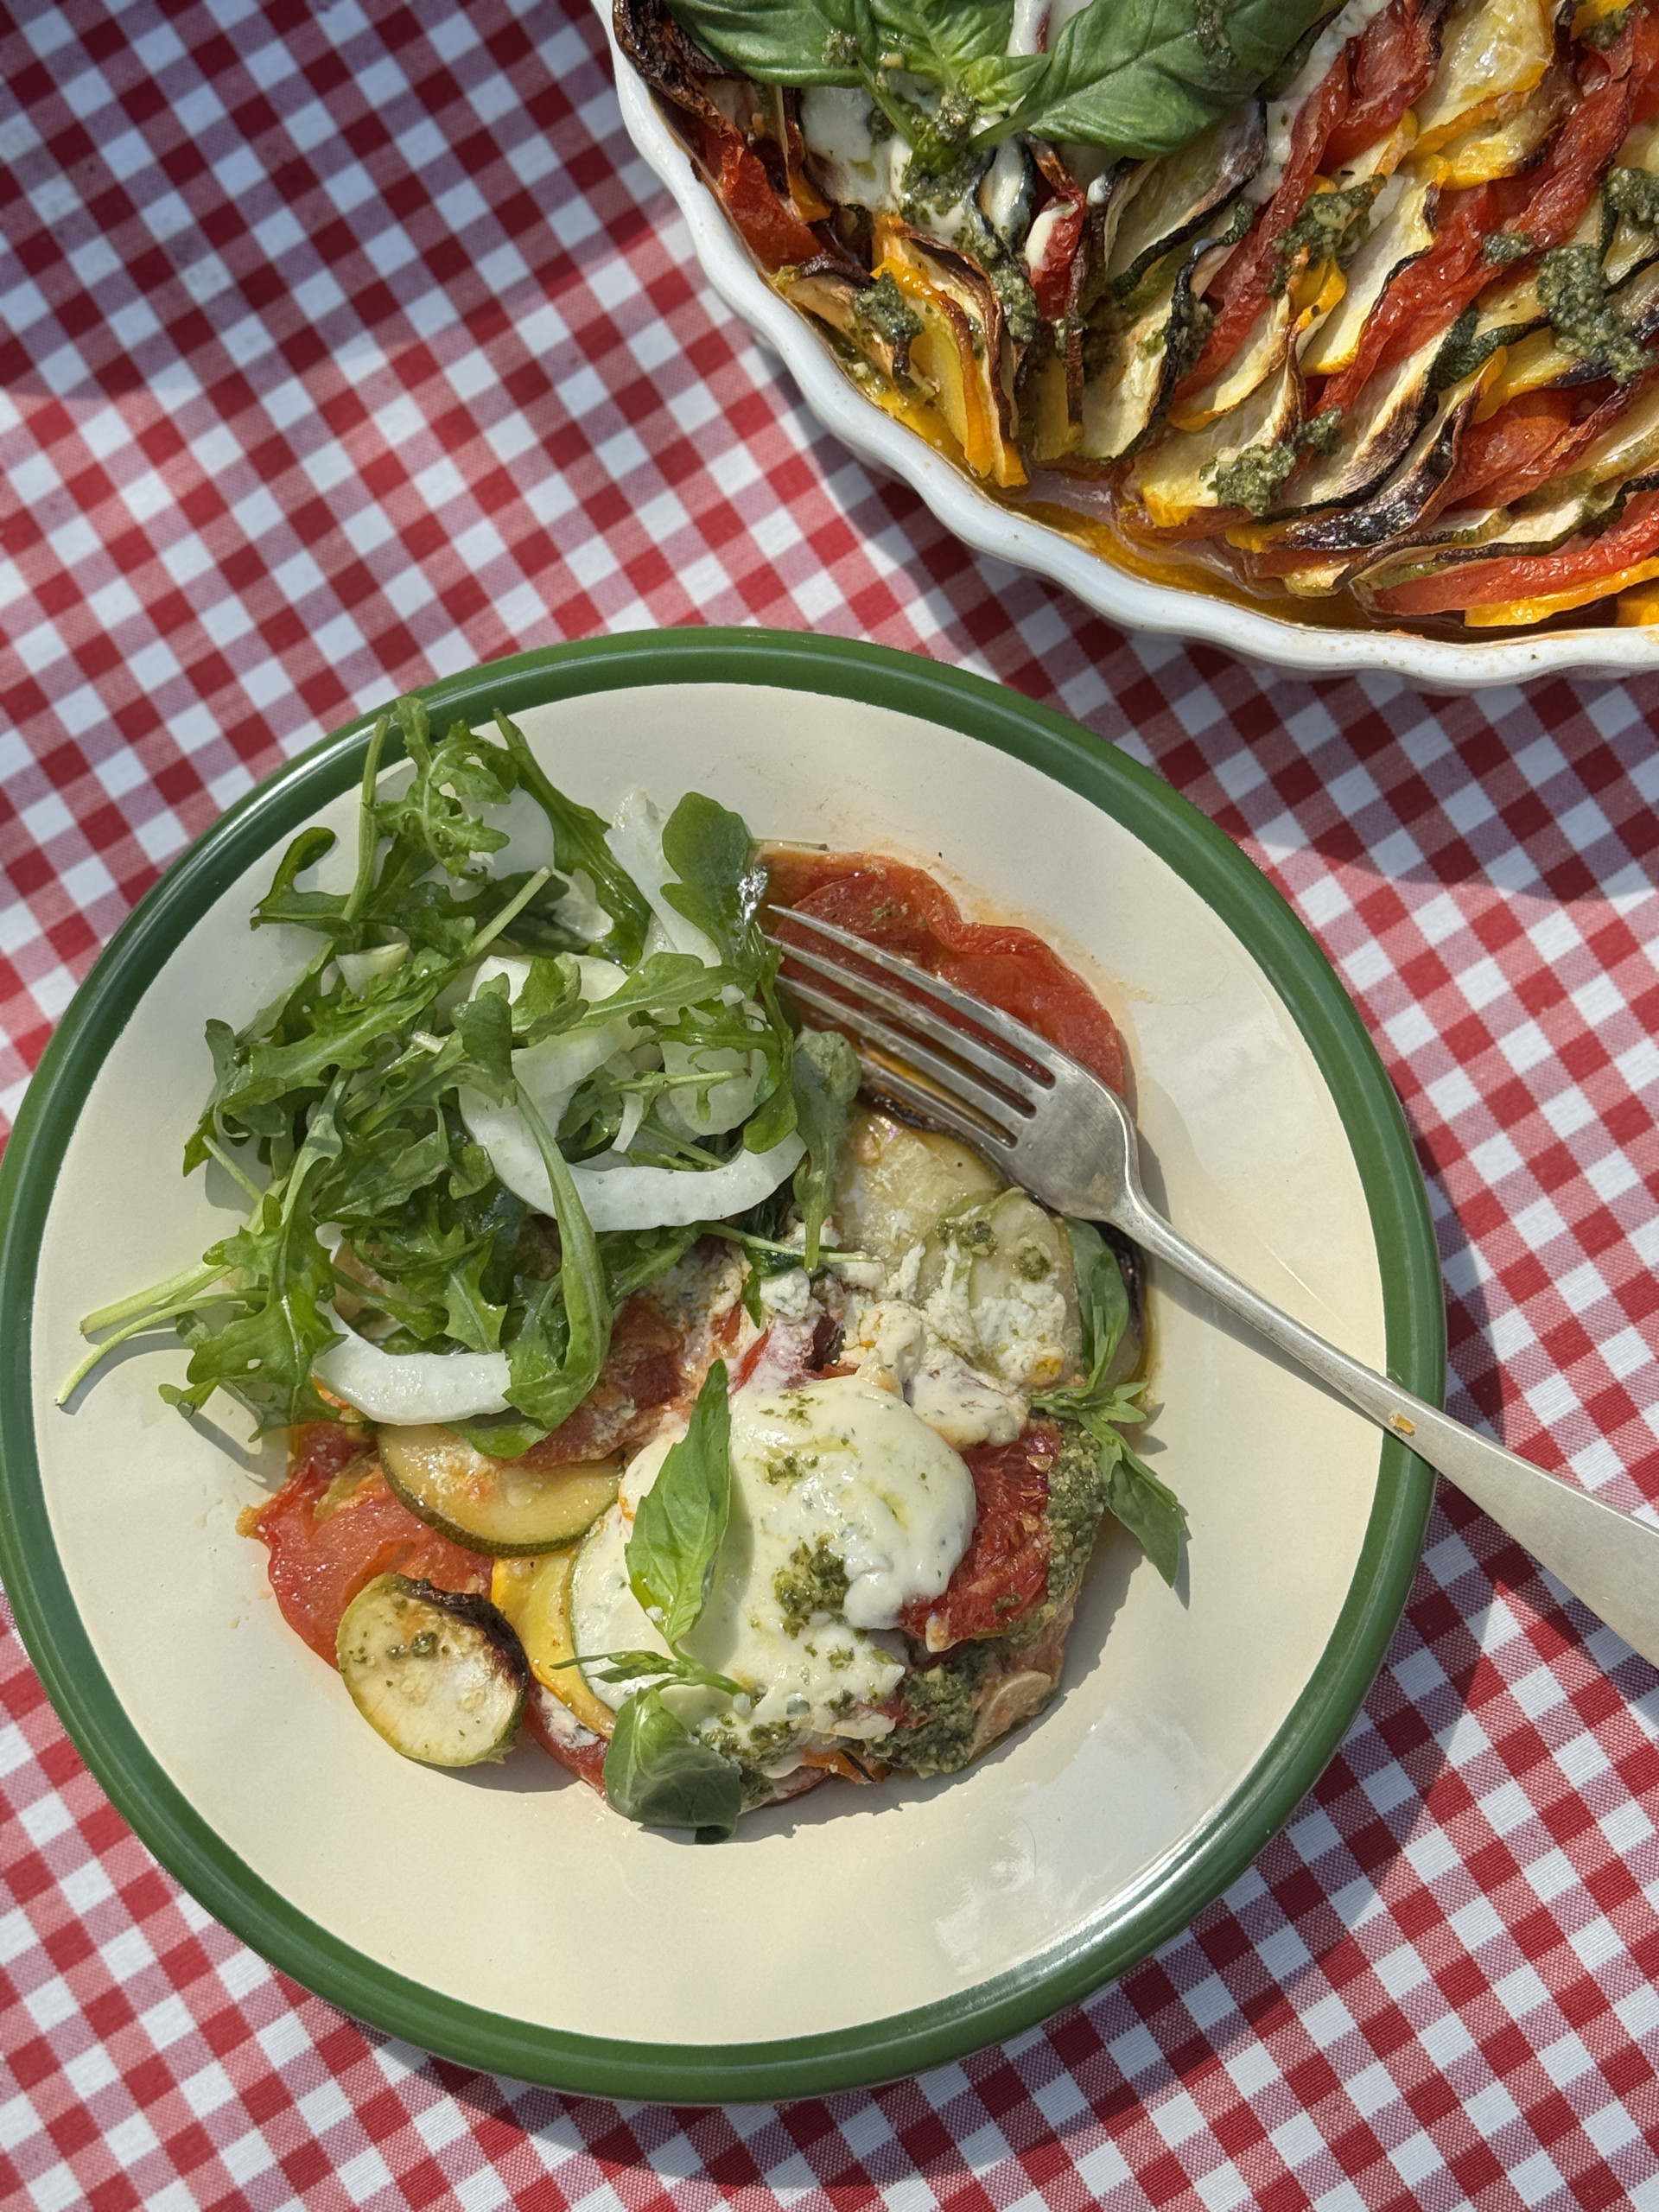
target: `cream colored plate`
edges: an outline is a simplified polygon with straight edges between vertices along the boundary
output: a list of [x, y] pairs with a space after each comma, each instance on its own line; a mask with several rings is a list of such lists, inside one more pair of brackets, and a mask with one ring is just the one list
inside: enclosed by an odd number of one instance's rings
[[[61, 1066], [22, 1142], [43, 1164], [53, 1120], [74, 1116], [43, 1222], [31, 1344], [41, 1494], [75, 1616], [137, 1745], [217, 1848], [318, 1934], [337, 1995], [346, 1957], [372, 1967], [340, 1999], [384, 2018], [377, 1974], [433, 1993], [421, 2039], [466, 2052], [470, 2013], [517, 2026], [511, 2070], [643, 2094], [753, 2094], [731, 2047], [809, 2037], [802, 2084], [897, 2071], [1062, 2002], [1087, 1960], [1109, 1971], [1128, 1931], [1154, 1941], [1199, 1867], [1217, 1888], [1258, 1842], [1264, 1774], [1318, 1771], [1370, 1675], [1402, 1593], [1428, 1490], [1397, 1447], [1379, 1507], [1379, 1438], [1365, 1421], [1276, 1363], [1180, 1284], [1154, 1278], [1159, 1412], [1142, 1449], [1187, 1505], [1192, 1537], [1173, 1592], [1121, 1534], [1103, 1542], [1084, 1591], [1058, 1701], [962, 1777], [860, 1790], [837, 1784], [747, 1820], [724, 1848], [632, 1827], [528, 1744], [498, 1770], [457, 1776], [403, 1762], [359, 1722], [334, 1674], [283, 1626], [265, 1583], [264, 1549], [234, 1533], [237, 1511], [279, 1474], [280, 1448], [246, 1446], [239, 1416], [188, 1422], [155, 1394], [184, 1362], [166, 1343], [130, 1351], [60, 1413], [51, 1394], [78, 1356], [80, 1313], [193, 1261], [238, 1217], [218, 1171], [181, 1181], [178, 1158], [208, 1081], [204, 1018], [244, 1022], [292, 970], [294, 948], [246, 919], [325, 768], [341, 791], [320, 814], [350, 842], [349, 745], [336, 740], [305, 787], [221, 847], [217, 895], [172, 906], [156, 972], [74, 1104]], [[1328, 1026], [1353, 1017], [1328, 981], [1324, 1007], [1287, 1002], [1287, 953], [1330, 976], [1260, 878], [1148, 778], [1005, 693], [863, 648], [828, 653], [864, 701], [791, 689], [814, 645], [730, 632], [727, 661], [750, 681], [651, 681], [674, 640], [634, 641], [632, 688], [524, 705], [524, 676], [461, 679], [462, 712], [517, 690], [518, 721], [556, 783], [603, 811], [634, 781], [666, 804], [698, 789], [739, 810], [756, 833], [881, 851], [933, 868], [973, 913], [1029, 919], [1093, 980], [1128, 1041], [1152, 1188], [1183, 1230], [1289, 1310], [1376, 1365], [1414, 1294], [1379, 1259], [1378, 1204], [1421, 1215], [1421, 1186], [1370, 1159], [1393, 1104], [1333, 1092]], [[541, 657], [542, 687], [615, 680], [616, 653], [583, 647]], [[1215, 880], [1196, 888], [1131, 825], [1146, 810], [1176, 827]], [[1214, 904], [1271, 913], [1280, 985]], [[1418, 1383], [1433, 1389], [1433, 1325], [1418, 1311]], [[934, 714], [1003, 718], [1014, 737], [946, 726]], [[672, 2045], [671, 2075], [613, 2049]], [[192, 1859], [181, 1871], [224, 1913], [225, 1897]], [[145, 1790], [122, 1771], [130, 1814], [144, 1832]], [[1368, 1536], [1379, 1589], [1352, 1591]], [[1012, 741], [1050, 755], [1042, 767], [995, 747]], [[62, 1703], [67, 1660], [41, 1661]], [[8, 1482], [29, 1482], [9, 1440]], [[324, 1985], [311, 1953], [291, 1970]], [[263, 1921], [252, 1936], [289, 1962]]]

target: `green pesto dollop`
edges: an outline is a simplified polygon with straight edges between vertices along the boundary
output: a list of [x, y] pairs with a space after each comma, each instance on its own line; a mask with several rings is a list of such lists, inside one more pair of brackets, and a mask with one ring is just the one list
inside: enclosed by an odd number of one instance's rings
[[1539, 266], [1538, 290], [1558, 345], [1578, 359], [1595, 364], [1621, 385], [1630, 383], [1652, 365], [1653, 355], [1611, 302], [1599, 255], [1589, 245], [1570, 245], [1545, 254]]
[[1602, 187], [1606, 205], [1614, 213], [1649, 232], [1659, 231], [1659, 175], [1641, 168], [1619, 167], [1611, 170]]
[[1336, 257], [1341, 259], [1357, 249], [1368, 231], [1370, 213], [1382, 181], [1374, 177], [1351, 188], [1312, 194], [1300, 213], [1278, 241], [1272, 283], [1274, 291], [1281, 293], [1300, 268]]
[[818, 1613], [837, 1618], [842, 1611], [850, 1582], [843, 1560], [830, 1548], [828, 1538], [820, 1535], [810, 1547], [804, 1541], [796, 1546], [786, 1566], [778, 1570], [773, 1580], [773, 1591], [787, 1634], [798, 1637]]
[[1207, 478], [1220, 505], [1242, 508], [1257, 517], [1270, 512], [1298, 457], [1295, 444], [1287, 440], [1247, 447], [1227, 462], [1212, 464]]
[[920, 334], [921, 321], [906, 301], [890, 270], [885, 270], [858, 294], [855, 312], [890, 346], [898, 350]]

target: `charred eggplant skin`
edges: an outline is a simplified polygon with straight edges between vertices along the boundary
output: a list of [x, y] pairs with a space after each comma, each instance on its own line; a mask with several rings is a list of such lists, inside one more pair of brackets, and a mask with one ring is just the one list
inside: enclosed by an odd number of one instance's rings
[[423, 1764], [456, 1769], [504, 1757], [518, 1728], [530, 1683], [530, 1669], [521, 1643], [500, 1611], [481, 1596], [444, 1590], [427, 1581], [391, 1573], [375, 1578], [355, 1597], [341, 1618], [336, 1646], [340, 1672], [355, 1707], [377, 1733], [399, 1754]]

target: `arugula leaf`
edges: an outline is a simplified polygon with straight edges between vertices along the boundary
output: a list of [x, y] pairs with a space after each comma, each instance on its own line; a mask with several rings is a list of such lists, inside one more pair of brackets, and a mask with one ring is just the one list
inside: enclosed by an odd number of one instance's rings
[[742, 1804], [742, 1781], [738, 1767], [690, 1734], [664, 1706], [659, 1689], [652, 1688], [639, 1692], [623, 1705], [604, 1763], [603, 1777], [609, 1802], [623, 1815], [645, 1826], [696, 1829], [700, 1840], [724, 1840], [731, 1835]]
[[606, 824], [592, 810], [571, 801], [550, 781], [517, 726], [498, 709], [494, 719], [512, 760], [518, 783], [541, 805], [553, 831], [556, 866], [567, 879], [581, 870], [593, 885], [594, 899], [611, 918], [612, 928], [606, 937], [593, 943], [592, 950], [631, 968], [641, 955], [650, 920], [650, 908], [626, 869], [617, 861], [605, 841]]
[[713, 1566], [728, 1523], [730, 1488], [730, 1420], [725, 1363], [717, 1360], [710, 1369], [696, 1400], [685, 1437], [671, 1447], [652, 1488], [640, 1499], [626, 1554], [631, 1586], [639, 1604], [656, 1620], [669, 1647], [675, 1651], [701, 1615]]
[[518, 780], [517, 763], [509, 751], [474, 734], [463, 721], [455, 721], [440, 744], [433, 744], [426, 707], [417, 696], [400, 698], [394, 710], [415, 774], [405, 791], [376, 804], [375, 816], [379, 832], [423, 853], [451, 876], [475, 871], [486, 855], [509, 842], [507, 832], [486, 825], [474, 807], [505, 803]]
[[662, 852], [676, 880], [664, 886], [666, 901], [712, 939], [724, 963], [737, 972], [744, 984], [751, 984], [768, 960], [768, 950], [754, 920], [766, 887], [766, 870], [754, 863], [754, 842], [742, 818], [702, 793], [686, 793], [671, 814], [662, 830]]
[[563, 1305], [564, 1341], [555, 1359], [549, 1338], [545, 1357], [532, 1344], [521, 1353], [518, 1375], [513, 1375], [513, 1350], [509, 1347], [509, 1402], [548, 1432], [558, 1427], [586, 1397], [598, 1378], [609, 1347], [614, 1314], [598, 1243], [566, 1162], [532, 1101], [520, 1090], [516, 1101], [541, 1152], [547, 1170], [561, 1243], [560, 1291]]
[[831, 1209], [836, 1166], [861, 1077], [856, 1052], [840, 1032], [807, 1030], [796, 1040], [791, 1072], [797, 1124], [808, 1151], [794, 1174], [794, 1195], [803, 1211], [805, 1240], [802, 1262], [809, 1271], [817, 1266], [822, 1228]]
[[1139, 159], [1161, 156], [1184, 146], [1230, 107], [1250, 94], [1325, 8], [1325, 0], [1095, 0], [1063, 24], [1047, 56], [1047, 66], [1014, 113], [980, 135], [975, 143], [987, 147], [1015, 134], [1086, 142]]

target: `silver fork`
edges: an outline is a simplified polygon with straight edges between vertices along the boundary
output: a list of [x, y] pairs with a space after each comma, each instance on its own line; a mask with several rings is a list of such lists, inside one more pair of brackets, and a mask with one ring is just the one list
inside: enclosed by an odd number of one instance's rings
[[976, 1147], [1016, 1182], [1058, 1212], [1109, 1224], [1192, 1281], [1456, 1484], [1643, 1656], [1659, 1665], [1659, 1529], [1538, 1468], [1360, 1363], [1277, 1307], [1188, 1243], [1147, 1203], [1140, 1179], [1135, 1127], [1122, 1101], [1090, 1071], [1024, 1025], [911, 963], [828, 922], [791, 909], [773, 915], [774, 941], [798, 972], [783, 978], [795, 999], [823, 1024], [849, 1033], [873, 1088]]

